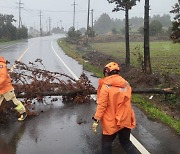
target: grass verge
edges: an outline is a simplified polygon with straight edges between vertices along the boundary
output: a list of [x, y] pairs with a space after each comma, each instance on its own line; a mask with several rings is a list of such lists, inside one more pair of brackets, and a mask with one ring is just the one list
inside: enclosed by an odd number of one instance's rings
[[[159, 109], [150, 102], [144, 99], [139, 95], [135, 94], [133, 94], [133, 100], [134, 104], [140, 108], [144, 111], [146, 112], [147, 116], [151, 119], [155, 120], [159, 120], [163, 123], [166, 124], [172, 128], [180, 135], [180, 119], [176, 119], [168, 115], [164, 112]], [[67, 55], [75, 59], [81, 64], [83, 65], [84, 69], [89, 70], [87, 71], [93, 72], [97, 77], [101, 77], [104, 75], [100, 72], [102, 72], [102, 70], [100, 70], [96, 67], [87, 62], [84, 61], [82, 57], [83, 57], [83, 52], [77, 51], [75, 46], [72, 45], [68, 43], [64, 40], [58, 40], [58, 43], [59, 45]]]
[[102, 77], [103, 76], [102, 71], [103, 70], [101, 70], [96, 67], [92, 65], [88, 62], [86, 61], [82, 58], [84, 54], [83, 52], [80, 52], [74, 48], [77, 48], [73, 45], [68, 43], [63, 39], [59, 39], [58, 42], [59, 45], [63, 50], [66, 54], [74, 59], [76, 59], [82, 66], [83, 64], [83, 67], [84, 69], [94, 73], [94, 75], [98, 77]]
[[25, 41], [27, 39], [23, 39], [19, 40], [16, 40], [3, 42], [0, 42], [0, 50], [3, 50], [4, 48], [4, 47], [13, 45], [19, 42]]
[[135, 94], [133, 94], [133, 101], [137, 106], [145, 111], [150, 119], [157, 120], [159, 120], [165, 124], [169, 125], [171, 128], [175, 129], [178, 134], [180, 135], [180, 119], [176, 119], [172, 117], [171, 117], [164, 112], [159, 109], [154, 105], [150, 102], [144, 99], [139, 95]]

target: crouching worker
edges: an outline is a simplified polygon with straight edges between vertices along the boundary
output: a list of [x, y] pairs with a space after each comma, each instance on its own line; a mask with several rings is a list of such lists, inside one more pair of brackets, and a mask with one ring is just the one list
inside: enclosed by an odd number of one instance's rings
[[12, 102], [16, 105], [15, 110], [20, 114], [20, 118], [19, 116], [18, 121], [23, 121], [27, 116], [26, 110], [23, 104], [17, 99], [15, 95], [13, 86], [12, 85], [10, 77], [9, 77], [7, 68], [6, 61], [3, 57], [0, 57], [0, 107], [4, 99], [7, 101], [14, 101]]
[[112, 154], [112, 143], [116, 137], [118, 135], [120, 143], [126, 152], [126, 153], [131, 154], [136, 154], [136, 150], [134, 146], [130, 140], [130, 135], [131, 129], [135, 128], [136, 122], [134, 112], [131, 105], [131, 88], [128, 82], [119, 75], [120, 69], [119, 65], [115, 62], [111, 62], [104, 67], [104, 75], [105, 77], [99, 80], [99, 83], [97, 93], [97, 105], [96, 112], [93, 118], [94, 122], [92, 126], [92, 129], [95, 133], [99, 122], [101, 122], [102, 128], [102, 154]]

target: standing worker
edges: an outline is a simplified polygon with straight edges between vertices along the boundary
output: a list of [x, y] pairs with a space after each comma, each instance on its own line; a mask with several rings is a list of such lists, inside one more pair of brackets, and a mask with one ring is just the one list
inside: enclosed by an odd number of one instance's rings
[[101, 122], [102, 128], [102, 154], [112, 154], [112, 143], [116, 137], [116, 135], [118, 135], [120, 143], [126, 152], [128, 154], [136, 154], [136, 150], [134, 146], [130, 140], [130, 135], [131, 129], [135, 128], [136, 122], [134, 112], [131, 105], [131, 88], [128, 82], [119, 75], [120, 69], [119, 65], [114, 62], [112, 62], [107, 64], [104, 68], [104, 72], [103, 72], [105, 77], [99, 80], [99, 83], [97, 93], [97, 105], [96, 112], [93, 118], [94, 122], [92, 126], [92, 129], [95, 133], [99, 122]]
[[17, 99], [15, 95], [13, 86], [12, 85], [10, 77], [9, 77], [7, 68], [6, 61], [3, 57], [0, 57], [0, 107], [4, 99], [7, 101], [11, 101], [11, 99], [16, 106], [15, 109], [20, 115], [20, 118], [19, 116], [18, 121], [23, 121], [27, 116], [26, 110], [23, 104]]

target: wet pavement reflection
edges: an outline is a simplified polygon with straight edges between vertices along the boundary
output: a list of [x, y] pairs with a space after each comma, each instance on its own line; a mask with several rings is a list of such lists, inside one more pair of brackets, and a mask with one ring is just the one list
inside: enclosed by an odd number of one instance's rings
[[100, 153], [101, 145], [100, 146], [101, 140], [101, 132], [100, 127], [97, 134], [92, 133], [91, 128], [92, 121], [90, 117], [92, 116], [92, 111], [94, 111], [95, 103], [93, 102], [79, 105], [70, 104], [68, 105], [64, 105], [60, 102], [56, 102], [53, 106], [53, 104], [46, 107], [46, 112], [43, 108], [40, 112], [39, 116], [31, 117], [27, 118], [27, 120], [21, 123], [18, 123], [14, 121], [5, 127], [1, 127], [0, 140], [1, 140], [0, 145], [0, 154], [38, 154], [56, 154], [60, 153], [65, 154], [72, 154], [76, 153], [81, 154], [96, 154]]

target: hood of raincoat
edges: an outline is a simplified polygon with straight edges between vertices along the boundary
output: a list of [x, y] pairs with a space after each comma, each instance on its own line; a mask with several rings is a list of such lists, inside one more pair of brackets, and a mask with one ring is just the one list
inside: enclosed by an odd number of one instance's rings
[[119, 87], [121, 88], [126, 87], [127, 83], [127, 81], [119, 75], [118, 74], [114, 74], [116, 75], [113, 75], [106, 77], [103, 79], [104, 83], [105, 84], [110, 86]]

